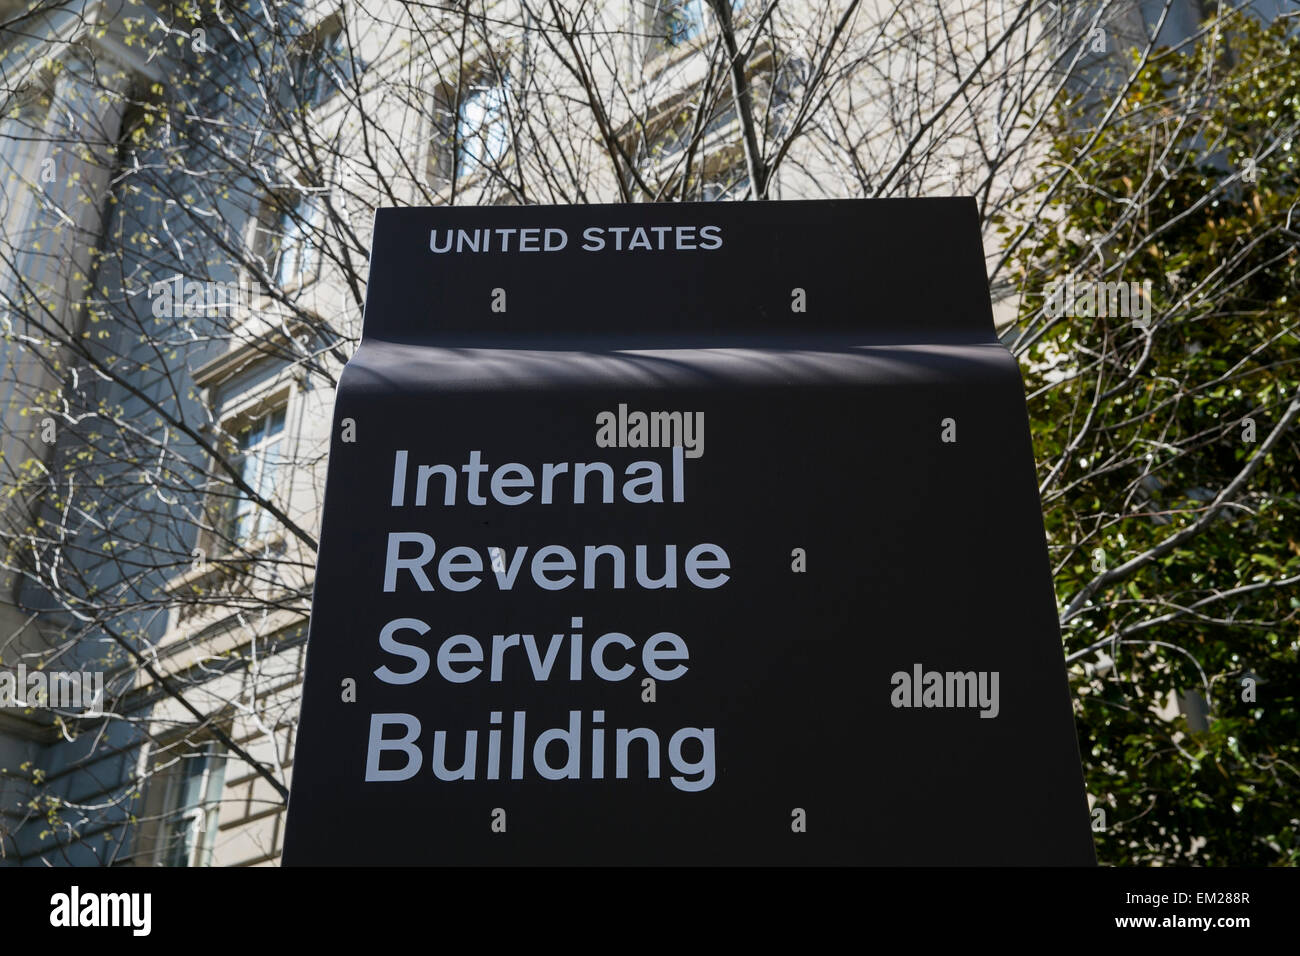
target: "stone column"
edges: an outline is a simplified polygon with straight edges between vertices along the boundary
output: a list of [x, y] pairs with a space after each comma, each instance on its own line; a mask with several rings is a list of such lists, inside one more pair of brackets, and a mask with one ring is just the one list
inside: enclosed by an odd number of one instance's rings
[[[126, 71], [111, 61], [74, 52], [63, 60], [64, 67], [48, 88], [32, 88], [0, 126], [0, 321], [0, 491], [13, 486], [17, 471], [27, 459], [47, 460], [53, 447], [42, 440], [39, 416], [19, 414], [37, 392], [60, 384], [49, 363], [59, 352], [59, 341], [78, 334], [85, 320], [84, 299], [92, 279], [90, 248], [97, 245], [107, 211], [107, 194], [129, 77]], [[0, 569], [0, 667], [14, 669], [21, 654], [42, 649], [42, 634], [16, 606], [15, 576]], [[30, 756], [31, 748], [50, 737], [48, 714], [0, 710], [0, 766], [14, 768]], [[7, 530], [26, 527], [41, 499], [0, 498], [0, 528]], [[0, 780], [0, 810], [11, 805], [12, 781]]]

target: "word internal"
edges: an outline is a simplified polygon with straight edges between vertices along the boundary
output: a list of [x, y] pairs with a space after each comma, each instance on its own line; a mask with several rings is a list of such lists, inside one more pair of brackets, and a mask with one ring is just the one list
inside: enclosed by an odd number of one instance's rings
[[[419, 465], [414, 476], [413, 505], [424, 508], [429, 500], [429, 484], [434, 477], [440, 479], [443, 505], [450, 508], [458, 503], [458, 471], [465, 474], [465, 502], [475, 506], [488, 505], [488, 499], [481, 489], [481, 479], [491, 469], [493, 474], [487, 483], [492, 500], [501, 505], [518, 506], [533, 500], [535, 488], [540, 486], [538, 500], [545, 505], [556, 503], [556, 484], [571, 480], [572, 504], [587, 504], [589, 479], [593, 475], [597, 476], [599, 501], [608, 504], [614, 502], [616, 481], [614, 468], [606, 462], [542, 463], [540, 480], [527, 465], [513, 462], [500, 465], [494, 470], [482, 460], [482, 451], [470, 451], [468, 463], [458, 467], [449, 464]], [[625, 478], [619, 490], [622, 499], [631, 503], [663, 503], [665, 499], [665, 476], [661, 463], [647, 460], [632, 462], [623, 471]], [[402, 507], [407, 504], [409, 450], [397, 450], [395, 456], [391, 500], [391, 507]], [[678, 444], [673, 447], [669, 484], [671, 502], [685, 501], [684, 448]]]

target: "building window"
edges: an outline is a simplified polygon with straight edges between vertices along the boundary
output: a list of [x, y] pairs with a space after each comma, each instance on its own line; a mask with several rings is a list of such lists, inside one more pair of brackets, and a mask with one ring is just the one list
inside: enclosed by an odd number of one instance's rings
[[354, 61], [348, 46], [347, 33], [341, 20], [335, 18], [327, 21], [301, 43], [300, 51], [293, 58], [292, 83], [293, 97], [284, 105], [320, 106], [355, 75]]
[[271, 239], [272, 250], [276, 257], [274, 273], [278, 285], [283, 289], [310, 281], [316, 265], [316, 233], [320, 220], [320, 209], [315, 198], [305, 193], [280, 210]]
[[462, 174], [471, 174], [481, 168], [495, 166], [505, 156], [509, 143], [509, 125], [505, 84], [498, 84], [474, 86], [461, 103], [457, 119], [457, 140], [459, 144], [459, 168]]
[[750, 184], [748, 173], [743, 171], [732, 171], [729, 175], [724, 173], [721, 178], [703, 184], [701, 197], [703, 201], [714, 201], [737, 200], [744, 198]]
[[[705, 32], [706, 0], [650, 0], [651, 34], [670, 49], [685, 46], [698, 38]], [[746, 5], [746, 0], [732, 0], [730, 5], [733, 22], [739, 19]]]
[[440, 87], [435, 95], [435, 126], [428, 163], [430, 180], [436, 189], [448, 188], [454, 179], [475, 178], [499, 168], [507, 158], [512, 142], [509, 101], [510, 93], [509, 77], [483, 64], [467, 71], [465, 75], [471, 78], [458, 85], [453, 82]]
[[[240, 478], [260, 500], [271, 500], [276, 493], [277, 481], [283, 477], [286, 406], [282, 406], [245, 421], [235, 432], [237, 456], [234, 466]], [[239, 491], [230, 506], [223, 530], [224, 540], [234, 547], [240, 547], [263, 539], [274, 529], [273, 516], [253, 500], [246, 492]]]
[[665, 4], [666, 10], [667, 40], [670, 46], [681, 46], [698, 37], [703, 32], [703, 0], [679, 0]]
[[210, 866], [219, 822], [220, 800], [224, 780], [225, 756], [216, 743], [208, 743], [196, 752], [182, 756], [170, 779], [162, 859], [163, 865], [174, 867]]

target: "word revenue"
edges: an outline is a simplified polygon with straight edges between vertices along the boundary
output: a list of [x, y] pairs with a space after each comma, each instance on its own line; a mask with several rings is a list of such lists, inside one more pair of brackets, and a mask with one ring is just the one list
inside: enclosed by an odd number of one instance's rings
[[[531, 548], [517, 545], [510, 556], [502, 547], [486, 547], [483, 554], [471, 547], [459, 546], [444, 549], [437, 561], [436, 575], [444, 590], [466, 592], [478, 586], [490, 570], [500, 590], [512, 591]], [[436, 589], [425, 568], [437, 557], [437, 544], [431, 536], [421, 532], [389, 532], [382, 591], [389, 594], [397, 590], [399, 573], [404, 571], [422, 592]], [[534, 550], [528, 565], [528, 576], [537, 587], [550, 591], [564, 590], [577, 582], [578, 558], [569, 547], [551, 544]], [[708, 590], [720, 587], [729, 580], [730, 558], [722, 547], [707, 542], [690, 547], [682, 561], [683, 576], [695, 587]], [[598, 562], [605, 570], [604, 578], [612, 589], [621, 590], [627, 586], [629, 561], [622, 545], [586, 545], [582, 550], [582, 589], [596, 589]], [[648, 564], [648, 546], [640, 543], [634, 547], [634, 582], [643, 589], [678, 588], [677, 545], [663, 544], [662, 574], [652, 574]], [[403, 555], [403, 545], [417, 545], [419, 553]]]
[[[430, 498], [430, 483], [437, 478], [434, 494], [447, 507], [456, 506], [462, 486], [466, 503], [476, 506], [486, 506], [489, 500], [508, 506], [519, 506], [535, 499], [544, 506], [556, 503], [557, 499], [570, 499], [574, 505], [592, 502], [613, 503], [617, 482], [614, 467], [605, 462], [545, 463], [540, 466], [540, 475], [526, 465], [512, 461], [493, 468], [483, 461], [481, 450], [470, 451], [468, 462], [458, 467], [450, 464], [418, 465], [412, 475], [408, 450], [397, 450], [395, 454], [391, 500], [391, 507], [404, 507], [410, 501], [416, 507], [426, 507]], [[666, 492], [674, 503], [685, 501], [684, 460], [687, 451], [680, 444], [671, 448], [668, 486], [666, 490], [664, 468], [659, 462], [648, 460], [630, 462], [623, 471], [623, 481], [616, 491], [622, 499], [631, 503], [664, 503]], [[483, 478], [490, 470], [492, 475], [484, 483]]]

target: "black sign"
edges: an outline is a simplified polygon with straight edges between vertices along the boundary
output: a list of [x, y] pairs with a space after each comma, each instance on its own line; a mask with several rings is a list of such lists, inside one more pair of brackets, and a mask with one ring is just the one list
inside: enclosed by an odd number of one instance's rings
[[549, 207], [383, 209], [376, 218], [363, 339], [338, 388], [284, 861], [293, 864], [792, 864], [1081, 864], [1095, 862], [1017, 364], [995, 338], [974, 201], [939, 199]]

